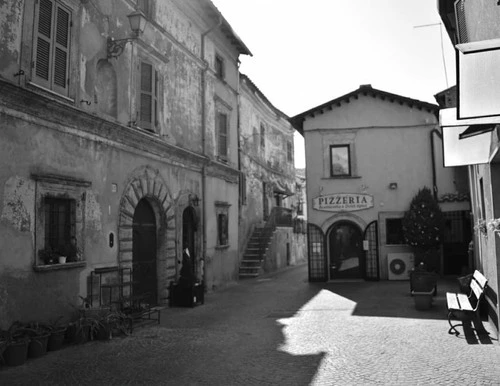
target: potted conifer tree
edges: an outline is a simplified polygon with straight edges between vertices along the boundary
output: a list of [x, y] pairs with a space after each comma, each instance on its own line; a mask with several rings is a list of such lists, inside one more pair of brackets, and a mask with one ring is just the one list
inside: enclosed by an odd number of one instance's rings
[[411, 202], [409, 210], [405, 214], [403, 220], [403, 232], [406, 243], [412, 248], [415, 258], [415, 267], [410, 273], [410, 289], [414, 295], [417, 292], [427, 292], [431, 291], [436, 295], [437, 273], [439, 269], [440, 253], [440, 249], [443, 238], [443, 232], [444, 218], [438, 203], [434, 198], [430, 189], [426, 187], [420, 189]]

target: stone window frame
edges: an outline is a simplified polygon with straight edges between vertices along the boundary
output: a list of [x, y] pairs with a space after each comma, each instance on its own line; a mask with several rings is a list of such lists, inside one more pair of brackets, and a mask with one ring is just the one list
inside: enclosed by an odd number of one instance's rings
[[[217, 160], [224, 163], [228, 163], [231, 155], [231, 151], [230, 147], [231, 141], [231, 130], [232, 112], [232, 107], [220, 97], [216, 95], [214, 98], [215, 108], [215, 115], [214, 120], [216, 141], [216, 145], [215, 149], [216, 155]], [[221, 151], [221, 143], [220, 120], [220, 115], [225, 115], [226, 119], [226, 126], [225, 141], [226, 145], [225, 154]]]
[[[86, 262], [84, 256], [84, 235], [86, 191], [91, 186], [91, 182], [83, 180], [65, 176], [45, 174], [32, 174], [31, 177], [35, 182], [35, 238], [34, 243], [35, 247], [34, 262], [33, 267], [35, 271], [46, 271], [58, 269], [65, 269], [85, 266]], [[39, 255], [39, 251], [45, 249], [45, 198], [58, 198], [72, 200], [75, 204], [75, 226], [74, 235], [76, 246], [79, 251], [77, 262], [69, 262], [62, 264], [45, 264], [41, 259]]]
[[[231, 205], [227, 202], [219, 201], [215, 201], [215, 212], [216, 216], [215, 216], [217, 223], [217, 236], [216, 249], [224, 249], [229, 248], [230, 244], [229, 233], [229, 209]], [[221, 234], [221, 230], [225, 232], [225, 239], [223, 234]], [[224, 219], [225, 223], [220, 223], [223, 221]], [[225, 241], [225, 243], [222, 242]]]

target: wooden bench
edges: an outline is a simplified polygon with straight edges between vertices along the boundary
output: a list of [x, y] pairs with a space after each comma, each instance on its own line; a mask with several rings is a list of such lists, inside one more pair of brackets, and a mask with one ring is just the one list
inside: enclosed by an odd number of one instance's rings
[[470, 287], [470, 294], [456, 293], [452, 293], [448, 292], [446, 295], [447, 299], [448, 317], [448, 321], [450, 325], [449, 334], [460, 335], [456, 327], [462, 324], [452, 325], [451, 320], [452, 316], [462, 321], [471, 319], [476, 315], [487, 284], [487, 280], [477, 269], [472, 276]]

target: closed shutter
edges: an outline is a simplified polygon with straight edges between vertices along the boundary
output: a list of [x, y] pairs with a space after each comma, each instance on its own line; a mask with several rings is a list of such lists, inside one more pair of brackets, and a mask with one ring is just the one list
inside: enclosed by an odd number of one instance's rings
[[58, 91], [62, 94], [67, 94], [68, 78], [69, 56], [69, 49], [70, 17], [70, 13], [57, 4], [56, 8], [55, 39], [54, 65], [53, 86], [54, 91]]
[[34, 73], [36, 82], [45, 87], [50, 88], [50, 79], [52, 59], [51, 61], [52, 31], [53, 3], [49, 0], [40, 0], [38, 8], [38, 22], [36, 31], [35, 48], [35, 69]]
[[228, 152], [227, 145], [227, 115], [219, 112], [218, 117], [218, 151], [219, 149], [218, 154], [221, 158], [226, 159], [227, 159]]
[[140, 127], [154, 132], [159, 123], [158, 104], [158, 100], [160, 93], [159, 73], [152, 65], [141, 61], [140, 74], [140, 102], [139, 113]]
[[51, 0], [40, 0], [37, 2], [34, 47], [34, 68], [33, 79], [35, 83], [61, 94], [68, 95], [69, 60], [71, 13], [68, 9]]

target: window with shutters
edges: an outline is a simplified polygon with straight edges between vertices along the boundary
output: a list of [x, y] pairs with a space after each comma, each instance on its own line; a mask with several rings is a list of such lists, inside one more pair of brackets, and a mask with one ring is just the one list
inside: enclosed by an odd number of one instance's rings
[[37, 0], [35, 6], [34, 41], [32, 63], [32, 81], [36, 84], [62, 95], [67, 96], [69, 88], [70, 37], [71, 25], [71, 11], [60, 2], [56, 0]]
[[138, 106], [139, 109], [138, 114], [139, 120], [138, 125], [142, 128], [151, 131], [157, 131], [159, 123], [158, 101], [159, 93], [159, 76], [158, 72], [153, 65], [146, 62], [140, 62], [140, 92]]
[[293, 150], [292, 143], [289, 141], [286, 142], [287, 150], [287, 161], [289, 162], [293, 162]]
[[265, 128], [264, 124], [261, 123], [260, 128], [260, 145], [262, 149], [265, 149]]
[[227, 162], [228, 156], [228, 116], [226, 113], [218, 112], [217, 115], [217, 123], [216, 121], [218, 140], [218, 157], [223, 161]]

